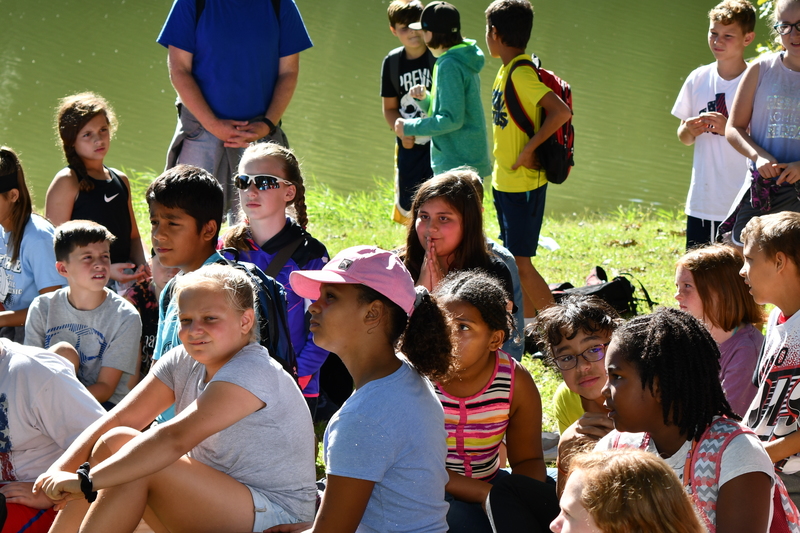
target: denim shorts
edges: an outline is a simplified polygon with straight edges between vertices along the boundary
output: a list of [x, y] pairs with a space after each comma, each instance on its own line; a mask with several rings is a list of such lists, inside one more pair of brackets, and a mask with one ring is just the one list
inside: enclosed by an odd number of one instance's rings
[[266, 493], [248, 485], [245, 485], [250, 491], [254, 504], [255, 517], [253, 531], [262, 531], [275, 525], [296, 523], [302, 521], [292, 515], [280, 506], [269, 499]]
[[534, 190], [516, 193], [503, 192], [493, 189], [493, 195], [500, 231], [500, 237], [507, 249], [516, 257], [532, 257], [536, 255], [545, 206], [547, 184]]

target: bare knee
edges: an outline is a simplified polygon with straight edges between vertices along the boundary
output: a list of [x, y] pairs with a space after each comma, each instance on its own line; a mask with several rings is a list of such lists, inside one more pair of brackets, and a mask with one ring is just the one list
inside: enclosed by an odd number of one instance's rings
[[73, 366], [77, 375], [80, 364], [80, 357], [76, 349], [70, 344], [67, 342], [64, 341], [53, 344], [48, 350], [68, 360]]
[[142, 433], [129, 427], [116, 427], [103, 434], [96, 442], [92, 451], [90, 462], [93, 465], [98, 463], [106, 459], [115, 453], [128, 442]]

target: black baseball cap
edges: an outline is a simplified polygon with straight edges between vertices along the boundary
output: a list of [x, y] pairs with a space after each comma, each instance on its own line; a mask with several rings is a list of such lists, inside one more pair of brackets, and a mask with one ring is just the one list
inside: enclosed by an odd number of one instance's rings
[[409, 24], [409, 28], [416, 30], [423, 30], [438, 33], [455, 33], [460, 31], [460, 15], [456, 8], [450, 3], [443, 1], [436, 1], [427, 5], [423, 11], [419, 22]]

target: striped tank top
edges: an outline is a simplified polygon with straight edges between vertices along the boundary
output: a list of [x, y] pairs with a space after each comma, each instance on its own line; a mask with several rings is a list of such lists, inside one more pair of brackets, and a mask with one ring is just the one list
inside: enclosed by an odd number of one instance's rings
[[507, 430], [514, 383], [514, 371], [517, 363], [505, 352], [498, 350], [495, 355], [496, 359], [495, 367], [492, 377], [483, 389], [471, 397], [461, 398], [450, 395], [442, 389], [438, 382], [435, 387], [437, 396], [442, 404], [444, 411], [448, 450], [446, 465], [448, 469], [471, 478], [486, 480], [492, 479], [499, 468], [499, 448]]

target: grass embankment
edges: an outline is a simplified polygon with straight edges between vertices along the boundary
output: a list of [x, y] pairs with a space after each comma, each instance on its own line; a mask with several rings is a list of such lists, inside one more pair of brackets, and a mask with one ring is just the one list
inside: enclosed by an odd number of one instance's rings
[[[542, 236], [554, 239], [561, 247], [557, 251], [540, 250], [534, 264], [548, 282], [569, 282], [580, 287], [592, 267], [599, 265], [612, 277], [621, 272], [631, 273], [646, 287], [654, 301], [672, 306], [674, 263], [684, 250], [684, 215], [678, 211], [651, 210], [634, 205], [604, 214], [587, 211], [551, 216], [544, 220]], [[388, 249], [396, 248], [405, 241], [406, 229], [390, 220], [392, 197], [391, 183], [377, 182], [375, 190], [342, 195], [321, 184], [310, 183], [306, 195], [310, 232], [326, 245], [331, 257], [346, 247], [361, 244], [372, 244]], [[543, 399], [544, 416], [543, 428], [552, 431], [557, 428], [549, 400], [561, 379], [556, 373], [539, 362], [526, 357], [524, 364], [533, 374]], [[149, 248], [149, 223], [143, 192], [154, 176], [130, 171], [134, 206], [140, 230]], [[485, 222], [487, 234], [494, 238], [499, 233], [493, 205], [488, 200], [485, 204]], [[648, 311], [645, 305], [639, 312]]]

